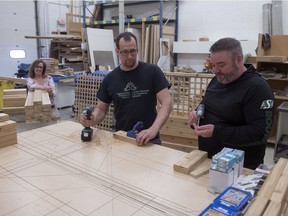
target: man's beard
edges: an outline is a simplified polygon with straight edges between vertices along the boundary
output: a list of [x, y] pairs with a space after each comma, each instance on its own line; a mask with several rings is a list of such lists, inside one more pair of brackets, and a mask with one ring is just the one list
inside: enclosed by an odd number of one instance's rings
[[[216, 75], [218, 82], [223, 83], [221, 84], [226, 84], [231, 82], [235, 80], [234, 78], [236, 73], [239, 69], [239, 68], [234, 62], [233, 67], [233, 69], [227, 74], [223, 74], [221, 73]], [[219, 77], [219, 75], [223, 76], [223, 78]]]
[[129, 60], [125, 60], [122, 64], [127, 68], [134, 68], [136, 64], [136, 60], [134, 59], [127, 59]]

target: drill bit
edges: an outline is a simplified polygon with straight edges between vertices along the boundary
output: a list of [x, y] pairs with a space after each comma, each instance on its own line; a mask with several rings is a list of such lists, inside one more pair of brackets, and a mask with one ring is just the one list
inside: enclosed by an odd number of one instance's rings
[[199, 106], [198, 106], [196, 111], [197, 119], [197, 127], [198, 127], [200, 123], [200, 119], [204, 116], [205, 106], [204, 104], [199, 104]]

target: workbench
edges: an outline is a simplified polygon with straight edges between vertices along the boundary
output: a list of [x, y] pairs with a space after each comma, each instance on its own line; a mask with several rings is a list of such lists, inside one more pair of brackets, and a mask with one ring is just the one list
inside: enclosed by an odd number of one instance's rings
[[158, 145], [149, 145], [141, 147], [113, 138], [113, 133], [94, 128], [94, 134], [91, 142], [81, 142], [81, 135], [82, 125], [71, 120], [24, 132], [18, 134], [18, 144], [0, 149], [0, 215], [75, 215], [104, 216], [115, 215], [119, 216], [170, 215], [197, 215], [211, 203], [216, 196], [207, 191], [208, 174], [195, 179], [191, 176], [173, 171], [173, 164], [188, 153]]

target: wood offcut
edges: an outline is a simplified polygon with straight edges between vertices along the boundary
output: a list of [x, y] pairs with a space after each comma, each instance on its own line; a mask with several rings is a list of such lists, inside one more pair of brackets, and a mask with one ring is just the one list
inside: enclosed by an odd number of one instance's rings
[[2, 148], [10, 145], [17, 144], [17, 125], [15, 121], [9, 120], [9, 115], [4, 113], [0, 113], [0, 148]]

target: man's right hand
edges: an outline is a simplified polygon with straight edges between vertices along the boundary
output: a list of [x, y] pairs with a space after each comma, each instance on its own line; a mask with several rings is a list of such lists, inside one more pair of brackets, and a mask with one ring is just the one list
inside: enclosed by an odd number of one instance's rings
[[194, 124], [198, 125], [197, 124], [197, 120], [198, 122], [196, 111], [193, 111], [189, 113], [188, 117], [189, 125], [192, 127], [194, 127]]
[[90, 120], [89, 120], [85, 117], [87, 116], [80, 115], [80, 123], [81, 123], [83, 127], [91, 127], [93, 124], [92, 120], [94, 117], [93, 113], [90, 118], [92, 119]]

